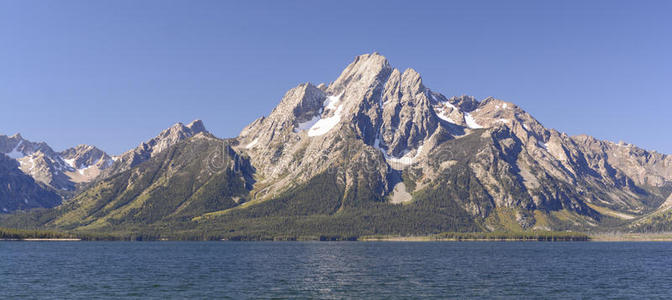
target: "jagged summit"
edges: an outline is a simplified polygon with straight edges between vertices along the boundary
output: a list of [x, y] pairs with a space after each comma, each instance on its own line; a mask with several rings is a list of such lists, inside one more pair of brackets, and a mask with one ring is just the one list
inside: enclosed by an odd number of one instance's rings
[[[383, 76], [389, 75], [392, 69], [387, 59], [383, 56], [377, 53], [366, 54], [355, 57], [355, 60], [344, 69], [341, 74], [333, 83], [329, 85], [329, 88], [338, 88], [346, 86], [352, 83], [360, 82], [364, 84], [369, 83], [373, 78]], [[340, 92], [337, 90], [331, 90], [335, 93]]]
[[142, 143], [137, 147], [124, 153], [115, 159], [111, 167], [103, 173], [103, 177], [127, 170], [147, 160], [168, 148], [199, 133], [207, 133], [205, 126], [201, 120], [195, 120], [187, 125], [179, 122], [160, 132], [157, 136]]
[[77, 183], [84, 182], [88, 182], [94, 179], [104, 170], [111, 166], [114, 162], [115, 158], [109, 156], [108, 154], [94, 146], [82, 144], [75, 147], [67, 149], [61, 152], [60, 156], [70, 169], [64, 172], [69, 175], [73, 181]]
[[[201, 120], [195, 120], [190, 123], [186, 125], [180, 122], [176, 123], [170, 127], [166, 129], [159, 134], [159, 137], [173, 139], [180, 139], [186, 136], [191, 136], [197, 133], [206, 131], [204, 124]], [[146, 143], [149, 143], [153, 140], [151, 140]]]
[[198, 133], [207, 131], [202, 120], [198, 119], [197, 119], [188, 124], [187, 127], [188, 128], [193, 132]]

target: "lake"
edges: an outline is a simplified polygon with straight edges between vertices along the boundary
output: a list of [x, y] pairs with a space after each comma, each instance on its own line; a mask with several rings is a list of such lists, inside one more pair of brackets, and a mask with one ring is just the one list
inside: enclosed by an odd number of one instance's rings
[[261, 242], [0, 242], [0, 298], [82, 299], [127, 297], [132, 298], [364, 298], [480, 298], [487, 297], [510, 298], [668, 298], [672, 296], [672, 243], [641, 242], [627, 243], [573, 242]]

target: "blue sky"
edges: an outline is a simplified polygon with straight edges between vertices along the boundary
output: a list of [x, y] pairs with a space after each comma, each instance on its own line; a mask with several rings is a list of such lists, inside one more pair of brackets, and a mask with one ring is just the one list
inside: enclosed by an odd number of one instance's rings
[[45, 141], [58, 150], [82, 143], [95, 145], [116, 155], [151, 137], [174, 123], [203, 119], [207, 128], [218, 137], [234, 137], [249, 122], [270, 112], [287, 90], [303, 82], [331, 82], [356, 55], [377, 51], [386, 56], [396, 68], [414, 67], [423, 77], [425, 85], [448, 96], [468, 94], [480, 99], [491, 96], [518, 104], [547, 126], [572, 135], [586, 133], [602, 139], [627, 142], [664, 153], [672, 153], [672, 36], [672, 1], [371, 1], [99, 1], [16, 1], [0, 1], [0, 135], [20, 132], [30, 140]]

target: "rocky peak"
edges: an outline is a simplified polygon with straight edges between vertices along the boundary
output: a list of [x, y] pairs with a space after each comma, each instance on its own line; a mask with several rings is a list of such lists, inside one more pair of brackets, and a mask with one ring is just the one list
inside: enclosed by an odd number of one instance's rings
[[352, 86], [352, 85], [359, 86], [370, 84], [375, 80], [388, 75], [392, 70], [387, 59], [383, 56], [377, 53], [358, 55], [351, 64], [347, 66], [341, 74], [330, 86], [329, 90], [333, 93], [339, 93], [341, 89]]
[[316, 115], [320, 113], [323, 103], [326, 98], [324, 92], [310, 83], [304, 83], [288, 91], [282, 99], [281, 103], [275, 108], [269, 116], [269, 118], [278, 122], [285, 122], [294, 119], [299, 122], [304, 122], [311, 119]]
[[190, 137], [198, 133], [206, 131], [202, 121], [200, 120], [194, 120], [194, 121], [185, 126], [183, 123], [179, 122], [169, 128], [164, 130], [156, 137], [140, 144], [140, 145], [137, 149], [141, 148], [151, 156], [162, 151], [178, 142]]
[[207, 131], [201, 120], [195, 120], [185, 126], [183, 123], [179, 122], [161, 132], [155, 137], [147, 141], [142, 143], [134, 149], [128, 151], [116, 158], [114, 164], [104, 172], [103, 177], [130, 169], [130, 168], [150, 159], [152, 157], [173, 145], [174, 145], [199, 133], [206, 133]]
[[[432, 101], [419, 73], [410, 68], [402, 72], [392, 68], [386, 58], [377, 53], [360, 55], [345, 68], [339, 77], [328, 86], [315, 87], [311, 84], [303, 84], [289, 91], [268, 117], [257, 119], [243, 130], [239, 138], [241, 150], [248, 152], [258, 171], [271, 180], [287, 173], [303, 178], [319, 172], [339, 160], [345, 144], [353, 144], [352, 137], [377, 150], [359, 157], [365, 163], [380, 163], [370, 161], [386, 157], [393, 160], [408, 156], [417, 155], [424, 143], [441, 128], [447, 133], [448, 129], [439, 124], [439, 120], [432, 110]], [[382, 184], [386, 185], [383, 171], [380, 175]]]
[[0, 151], [17, 162], [20, 170], [31, 177], [36, 181], [44, 184], [58, 190], [74, 190], [74, 185], [65, 173], [71, 169], [55, 151], [50, 146], [43, 142], [33, 142], [25, 139], [18, 133], [9, 137], [0, 134]]
[[424, 84], [423, 86], [421, 75], [415, 70], [411, 68], [407, 68], [402, 74], [402, 86], [411, 90], [416, 91], [423, 92], [425, 89]]
[[108, 154], [94, 146], [86, 145], [80, 145], [65, 150], [60, 153], [61, 158], [70, 166], [75, 169], [81, 169], [96, 165], [101, 169], [107, 168], [112, 162], [112, 158]]
[[74, 182], [70, 180], [69, 172], [76, 171], [71, 167], [57, 154], [53, 153], [48, 153], [38, 150], [26, 156], [19, 158], [20, 168], [24, 173], [29, 175], [34, 178], [35, 181], [41, 182], [57, 190], [75, 190]]
[[202, 120], [198, 119], [197, 119], [188, 124], [186, 127], [190, 129], [193, 133], [194, 134], [207, 131]]
[[25, 139], [18, 133], [11, 136], [0, 135], [0, 153], [4, 153], [10, 157], [14, 159], [18, 159], [25, 156], [29, 155], [37, 151], [41, 151], [50, 155], [54, 155], [55, 153], [52, 148], [43, 142], [33, 142]]

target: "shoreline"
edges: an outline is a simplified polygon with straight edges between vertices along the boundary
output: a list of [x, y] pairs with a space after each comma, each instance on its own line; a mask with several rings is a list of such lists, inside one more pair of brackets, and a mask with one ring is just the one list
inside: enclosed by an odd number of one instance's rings
[[672, 242], [672, 233], [624, 233], [622, 234], [600, 234], [590, 235], [591, 241], [602, 242]]
[[18, 238], [14, 239], [10, 238], [2, 238], [4, 239], [0, 239], [0, 241], [53, 241], [58, 242], [60, 241], [65, 242], [78, 241], [82, 241], [82, 239], [76, 238]]
[[366, 238], [358, 240], [360, 242], [588, 242], [593, 241], [589, 239], [583, 240], [574, 240], [558, 239], [554, 240], [550, 239], [513, 239], [515, 238], [508, 239], [489, 239], [485, 238], [481, 239], [473, 238], [435, 238], [427, 237], [429, 238], [421, 237], [392, 237], [388, 238]]
[[592, 236], [585, 240], [555, 239], [498, 239], [456, 238], [436, 238], [419, 236], [417, 237], [403, 237], [365, 238], [354, 240], [257, 240], [229, 240], [225, 239], [219, 240], [177, 240], [165, 239], [136, 241], [138, 240], [86, 240], [74, 238], [55, 239], [51, 238], [41, 239], [37, 238], [17, 239], [0, 239], [0, 242], [90, 242], [180, 242], [610, 242], [614, 243], [623, 242], [672, 242], [672, 237], [660, 237], [656, 238], [642, 237], [605, 237], [601, 236], [597, 237]]
[[517, 238], [444, 238], [432, 236], [400, 236], [362, 237], [357, 241], [370, 242], [472, 242], [495, 241], [508, 242], [506, 241], [517, 242], [570, 242], [672, 242], [672, 233], [626, 233], [622, 234], [599, 234], [587, 235], [587, 239], [583, 240], [579, 239], [554, 239]]

